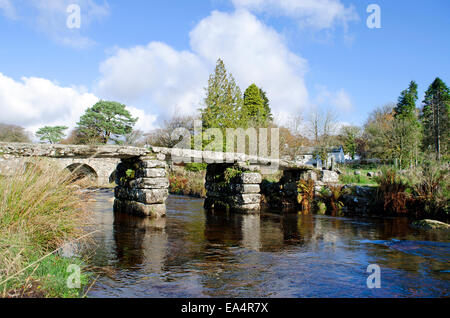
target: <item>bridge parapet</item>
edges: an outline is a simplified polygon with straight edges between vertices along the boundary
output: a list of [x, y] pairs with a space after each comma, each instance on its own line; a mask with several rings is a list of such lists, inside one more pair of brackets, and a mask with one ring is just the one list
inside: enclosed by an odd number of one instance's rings
[[0, 155], [4, 157], [6, 156], [13, 157], [39, 157], [62, 158], [116, 158], [120, 159], [125, 158], [130, 158], [140, 156], [144, 156], [152, 152], [150, 149], [125, 146], [103, 145], [72, 145], [50, 144], [39, 144], [17, 143], [8, 143], [0, 142]]

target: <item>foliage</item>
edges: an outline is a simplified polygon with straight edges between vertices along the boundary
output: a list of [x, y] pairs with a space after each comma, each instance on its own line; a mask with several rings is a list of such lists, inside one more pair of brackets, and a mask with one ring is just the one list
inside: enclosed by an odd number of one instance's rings
[[244, 98], [242, 110], [241, 109], [242, 114], [240, 119], [242, 127], [266, 127], [269, 123], [272, 117], [269, 105], [269, 102], [264, 92], [254, 84], [251, 84], [246, 90], [244, 94]]
[[226, 169], [224, 173], [224, 179], [227, 184], [229, 184], [233, 180], [241, 175], [242, 175], [242, 171], [233, 167], [230, 167]]
[[344, 205], [342, 201], [342, 197], [346, 194], [349, 194], [349, 189], [342, 185], [338, 185], [328, 184], [323, 187], [319, 193], [320, 199], [322, 199], [325, 204], [329, 209], [332, 213], [333, 216], [337, 215], [341, 210]]
[[241, 90], [237, 85], [232, 75], [227, 73], [225, 66], [222, 60], [218, 59], [214, 73], [210, 76], [206, 90], [206, 97], [204, 100], [205, 108], [201, 110], [203, 128], [219, 128], [223, 130], [227, 128], [236, 128], [239, 124], [239, 114], [241, 110], [243, 102]]
[[176, 171], [172, 171], [169, 176], [170, 188], [169, 187], [170, 192], [174, 194], [194, 196], [195, 197], [206, 198], [206, 190], [204, 185], [205, 179], [206, 171], [189, 171], [185, 169], [177, 169]]
[[100, 101], [92, 107], [86, 110], [85, 114], [80, 119], [78, 123], [78, 131], [81, 136], [84, 143], [89, 143], [96, 141], [105, 144], [112, 140], [117, 142], [119, 137], [124, 136], [131, 133], [134, 125], [137, 121], [138, 118], [133, 118], [127, 109], [125, 105], [116, 102], [104, 101]]
[[308, 214], [311, 210], [314, 199], [315, 193], [315, 184], [314, 180], [310, 179], [306, 180], [300, 180], [297, 184], [298, 195], [297, 199], [298, 203], [302, 205], [302, 211], [306, 214]]
[[450, 91], [448, 87], [440, 78], [436, 78], [426, 91], [420, 118], [424, 127], [424, 138], [423, 145], [425, 151], [430, 150], [434, 151], [438, 160], [441, 156], [441, 154], [447, 154], [450, 150]]
[[2, 124], [0, 122], [0, 142], [18, 142], [27, 143], [31, 142], [29, 134], [25, 131], [25, 129], [21, 127], [16, 125], [12, 125]]
[[450, 174], [448, 166], [445, 166], [436, 162], [431, 161], [427, 164], [424, 164], [421, 169], [414, 169], [409, 176], [409, 181], [412, 185], [413, 195], [413, 200], [418, 214], [430, 215], [431, 214], [439, 215], [440, 214], [448, 216], [450, 208], [450, 188]]
[[375, 179], [379, 186], [378, 191], [379, 200], [382, 204], [385, 212], [396, 214], [405, 214], [407, 211], [407, 204], [410, 197], [410, 193], [408, 192], [409, 186], [408, 182], [402, 177], [398, 173], [396, 169], [391, 168], [387, 169], [383, 169], [381, 175], [375, 178]]
[[207, 163], [187, 163], [185, 167], [186, 170], [189, 171], [195, 172], [204, 171], [207, 169]]
[[58, 142], [62, 141], [65, 135], [64, 131], [68, 129], [68, 127], [64, 126], [46, 126], [41, 128], [36, 132], [36, 136], [40, 138], [41, 141], [48, 142], [51, 144], [60, 143]]
[[359, 127], [353, 126], [345, 126], [341, 128], [340, 140], [341, 139], [344, 149], [344, 153], [349, 154], [350, 154], [352, 159], [354, 159], [356, 154], [358, 153], [358, 139], [360, 138], [361, 134], [361, 130]]

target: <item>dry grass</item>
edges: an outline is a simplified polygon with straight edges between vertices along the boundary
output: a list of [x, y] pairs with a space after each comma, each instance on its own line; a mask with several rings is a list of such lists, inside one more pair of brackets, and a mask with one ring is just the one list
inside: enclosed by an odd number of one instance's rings
[[[87, 214], [84, 210], [80, 190], [80, 186], [73, 182], [72, 175], [65, 171], [61, 171], [44, 160], [37, 160], [32, 164], [10, 177], [4, 177], [0, 179], [0, 285], [0, 291], [5, 297], [10, 289], [25, 288], [36, 283], [35, 272], [42, 272], [42, 264], [27, 268], [36, 260], [60, 247], [63, 243], [77, 238], [83, 235], [83, 225], [88, 223]], [[8, 277], [15, 277], [7, 282], [2, 284]]]

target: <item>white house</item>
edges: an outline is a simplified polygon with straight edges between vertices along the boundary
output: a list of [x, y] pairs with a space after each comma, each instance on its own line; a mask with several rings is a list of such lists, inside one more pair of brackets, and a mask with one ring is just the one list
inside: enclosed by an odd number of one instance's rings
[[299, 153], [295, 158], [295, 162], [300, 164], [317, 165], [318, 162], [322, 166], [330, 166], [332, 162], [337, 163], [345, 163], [346, 158], [345, 157], [344, 151], [342, 146], [338, 146], [336, 147], [331, 147], [327, 149], [328, 153], [328, 159], [326, 164], [322, 163], [317, 154], [321, 149], [317, 147], [301, 147], [298, 152]]

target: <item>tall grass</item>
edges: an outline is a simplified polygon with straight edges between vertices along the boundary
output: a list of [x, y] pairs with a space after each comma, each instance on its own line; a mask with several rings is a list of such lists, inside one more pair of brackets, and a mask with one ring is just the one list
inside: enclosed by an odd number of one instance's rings
[[408, 200], [410, 197], [410, 192], [406, 191], [410, 188], [407, 180], [399, 174], [397, 170], [393, 168], [383, 169], [381, 175], [376, 177], [375, 179], [379, 186], [378, 190], [378, 194], [379, 200], [382, 203], [384, 211], [388, 213], [399, 214], [406, 214], [408, 211], [407, 206]]
[[[50, 252], [60, 247], [63, 243], [79, 237], [83, 234], [83, 226], [87, 220], [87, 214], [84, 209], [78, 186], [74, 185], [72, 176], [66, 171], [61, 171], [46, 161], [36, 159], [34, 163], [18, 171], [11, 177], [1, 177], [0, 182], [0, 292], [3, 296], [19, 295], [13, 291], [22, 290], [22, 292], [31, 287], [36, 292], [38, 288], [43, 295], [60, 296], [50, 286], [54, 285], [43, 268], [51, 260], [55, 268], [66, 262]], [[46, 255], [45, 262], [38, 262], [30, 267], [35, 261]]]

